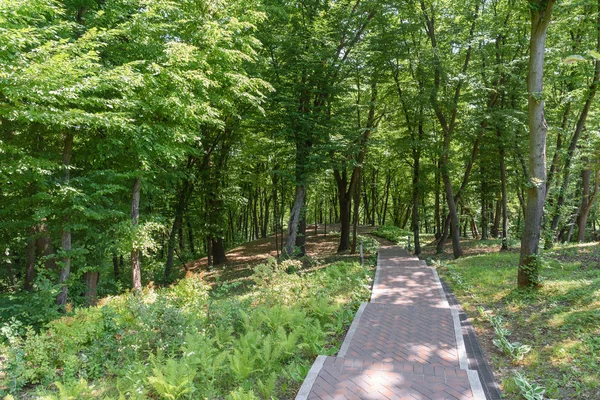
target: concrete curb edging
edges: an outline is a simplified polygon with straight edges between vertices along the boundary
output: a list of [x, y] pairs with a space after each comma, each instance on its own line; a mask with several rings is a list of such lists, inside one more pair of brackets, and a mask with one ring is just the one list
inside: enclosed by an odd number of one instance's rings
[[314, 384], [322, 368], [327, 357], [323, 355], [319, 355], [316, 359], [308, 373], [295, 399], [298, 400], [306, 400], [311, 391]]
[[451, 309], [452, 316], [457, 346], [458, 349], [459, 363], [461, 369], [468, 370], [468, 359], [466, 349], [462, 332], [462, 329], [458, 313], [455, 309]]
[[[429, 267], [427, 268], [431, 268], [432, 271], [438, 288], [442, 299], [443, 299], [443, 305], [448, 308], [450, 308], [450, 306], [446, 296], [438, 274], [436, 269], [433, 267]], [[459, 322], [459, 328], [460, 326], [460, 320]], [[425, 265], [427, 266], [426, 262]]]
[[341, 358], [345, 356], [347, 352], [350, 345], [351, 340], [357, 329], [359, 324], [360, 319], [368, 303], [362, 302], [360, 306], [347, 333], [338, 353], [337, 356]]
[[473, 400], [486, 400], [486, 396], [481, 383], [478, 372], [475, 370], [467, 370], [468, 379], [470, 384], [473, 395]]

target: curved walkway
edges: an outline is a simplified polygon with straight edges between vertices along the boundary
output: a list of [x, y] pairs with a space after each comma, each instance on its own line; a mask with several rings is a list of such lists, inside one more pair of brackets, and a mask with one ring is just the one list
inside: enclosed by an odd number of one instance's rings
[[468, 361], [457, 310], [450, 307], [436, 271], [398, 246], [380, 247], [371, 302], [362, 304], [358, 311], [337, 357], [318, 356], [297, 396], [297, 400], [363, 399], [452, 400], [482, 400], [486, 399], [477, 371], [468, 369]]

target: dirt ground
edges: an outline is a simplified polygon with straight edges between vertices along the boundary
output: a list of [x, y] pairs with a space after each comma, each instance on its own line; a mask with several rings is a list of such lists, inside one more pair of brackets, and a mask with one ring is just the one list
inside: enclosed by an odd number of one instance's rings
[[[208, 282], [229, 282], [246, 279], [252, 274], [252, 268], [257, 265], [263, 263], [270, 257], [278, 257], [275, 235], [270, 236], [246, 243], [226, 252], [228, 262], [209, 268], [206, 257], [189, 262], [185, 266], [186, 270], [196, 272], [204, 272], [204, 276]], [[326, 259], [337, 255], [337, 249], [339, 242], [339, 224], [331, 225], [318, 225], [315, 231], [315, 225], [307, 226], [306, 254], [311, 258]], [[376, 227], [366, 226], [359, 226], [358, 234], [367, 235]], [[387, 245], [392, 243], [380, 238], [372, 236], [382, 244]], [[277, 240], [281, 248], [281, 235]]]

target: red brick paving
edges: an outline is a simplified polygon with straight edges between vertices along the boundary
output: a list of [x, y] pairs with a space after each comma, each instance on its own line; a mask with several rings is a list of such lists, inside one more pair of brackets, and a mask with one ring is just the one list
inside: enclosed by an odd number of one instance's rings
[[486, 400], [479, 389], [478, 378], [469, 371], [460, 368], [459, 348], [463, 343], [457, 343], [453, 314], [441, 290], [435, 271], [397, 246], [380, 248], [376, 277], [371, 302], [365, 306], [345, 339], [343, 357], [320, 358], [311, 371], [297, 398], [319, 400], [346, 399], [469, 400]]

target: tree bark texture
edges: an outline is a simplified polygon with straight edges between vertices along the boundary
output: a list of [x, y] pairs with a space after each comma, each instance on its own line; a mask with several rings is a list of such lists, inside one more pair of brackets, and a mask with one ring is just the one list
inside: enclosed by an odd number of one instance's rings
[[[131, 262], [132, 284], [134, 290], [138, 292], [142, 290], [141, 275], [141, 268], [140, 249], [134, 246], [131, 252]], [[139, 220], [139, 208], [140, 200], [141, 178], [135, 178], [132, 192], [131, 213], [132, 227], [137, 227]]]
[[595, 170], [594, 188], [592, 192], [591, 187], [591, 182], [592, 170], [586, 167], [582, 172], [582, 195], [579, 213], [577, 220], [578, 230], [578, 234], [577, 241], [581, 242], [585, 241], [585, 231], [589, 214], [598, 194], [600, 181], [599, 180], [599, 169]]
[[[68, 290], [67, 281], [69, 277], [71, 264], [70, 252], [72, 248], [71, 239], [71, 232], [68, 226], [69, 220], [69, 214], [67, 213], [64, 217], [64, 225], [62, 232], [61, 248], [66, 253], [62, 260], [62, 267], [59, 274], [59, 284], [62, 286], [56, 300], [57, 305], [64, 306], [67, 300]], [[69, 184], [70, 176], [70, 163], [73, 145], [73, 134], [69, 132], [65, 134], [64, 148], [62, 158], [62, 162], [64, 170], [63, 182], [64, 186]]]
[[304, 205], [306, 194], [306, 189], [304, 185], [297, 185], [295, 192], [294, 201], [290, 215], [287, 232], [287, 235], [284, 248], [284, 257], [294, 257], [295, 252], [296, 240], [300, 223], [302, 211]]
[[529, 2], [531, 10], [531, 30], [529, 68], [527, 83], [528, 91], [529, 152], [529, 160], [528, 171], [529, 177], [524, 225], [521, 243], [520, 261], [518, 271], [518, 287], [536, 286], [538, 282], [538, 256], [541, 227], [546, 189], [546, 137], [548, 128], [546, 122], [544, 112], [543, 87], [544, 55], [547, 32], [551, 17], [554, 0], [538, 0]]

